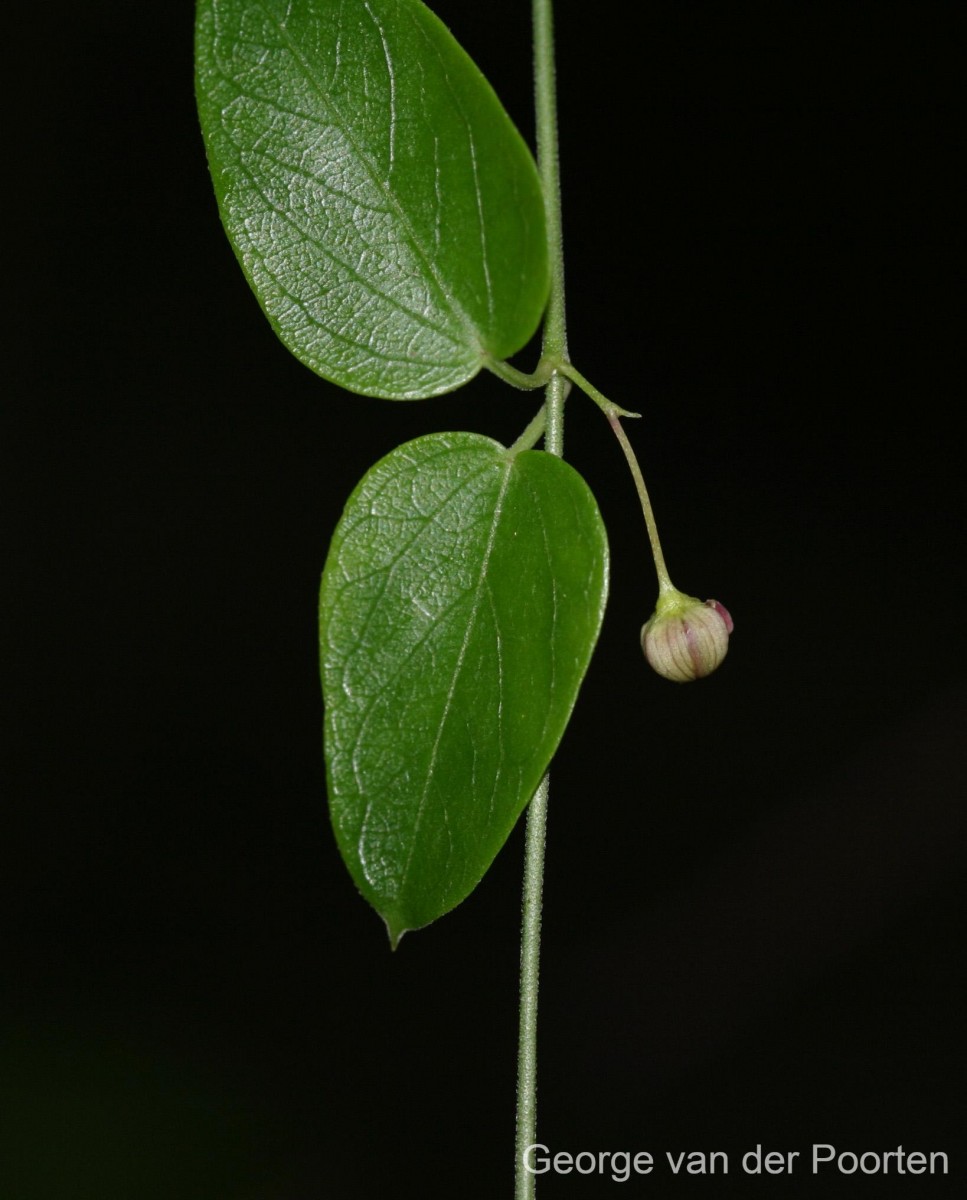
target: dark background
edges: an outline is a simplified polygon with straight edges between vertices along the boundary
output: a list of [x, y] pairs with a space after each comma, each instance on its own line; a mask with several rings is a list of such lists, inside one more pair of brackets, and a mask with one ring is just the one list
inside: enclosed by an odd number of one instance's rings
[[[729, 1177], [673, 1180], [666, 1168], [622, 1187], [605, 1178], [545, 1178], [541, 1196], [963, 1195], [967, 1146], [963, 1092], [965, 760], [961, 250], [959, 68], [943, 5], [641, 4], [633, 10], [563, 1], [557, 9], [570, 338], [575, 363], [616, 401], [645, 415], [628, 428], [644, 464], [675, 583], [728, 604], [737, 623], [727, 664], [708, 682], [681, 689], [648, 672], [637, 642], [656, 589], [632, 484], [601, 415], [578, 395], [569, 402], [566, 454], [596, 492], [612, 541], [612, 594], [602, 637], [554, 771], [546, 880], [540, 1050], [540, 1137], [555, 1150], [727, 1150]], [[190, 5], [53, 5], [8, 47], [3, 435], [4, 751], [0, 895], [0, 1197], [4, 1200], [361, 1200], [384, 1195], [491, 1197], [511, 1194], [521, 829], [465, 905], [391, 954], [380, 922], [357, 896], [336, 852], [326, 819], [315, 642], [316, 588], [330, 533], [351, 488], [372, 462], [404, 439], [451, 427], [516, 438], [534, 405], [488, 376], [449, 398], [399, 405], [344, 395], [305, 370], [275, 341], [219, 227], [193, 107]], [[532, 135], [528, 6], [445, 2], [435, 6], [489, 76], [528, 138]], [[815, 1141], [846, 1150], [946, 1150], [951, 1178], [743, 1177], [738, 1158], [752, 1147], [807, 1153]]]

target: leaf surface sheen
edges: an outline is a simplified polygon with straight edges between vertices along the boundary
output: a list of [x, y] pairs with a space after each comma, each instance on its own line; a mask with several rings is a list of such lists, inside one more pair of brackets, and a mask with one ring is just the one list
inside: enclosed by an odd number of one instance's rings
[[505, 358], [526, 344], [541, 318], [548, 286], [543, 203], [534, 159], [483, 76], [440, 21], [418, 0], [200, 0], [196, 26], [196, 86], [200, 116], [223, 223], [251, 285], [280, 337], [299, 359], [325, 378], [357, 392], [395, 399], [421, 398], [454, 389], [478, 372], [486, 356]]
[[538, 785], [563, 734], [600, 629], [607, 589], [607, 542], [595, 501], [578, 473], [560, 459], [536, 450], [513, 456], [495, 441], [475, 433], [434, 434], [403, 445], [374, 466], [354, 492], [335, 532], [323, 575], [320, 602], [320, 637], [330, 809], [337, 842], [360, 891], [385, 919], [394, 945], [406, 930], [424, 926], [461, 902], [479, 882]]

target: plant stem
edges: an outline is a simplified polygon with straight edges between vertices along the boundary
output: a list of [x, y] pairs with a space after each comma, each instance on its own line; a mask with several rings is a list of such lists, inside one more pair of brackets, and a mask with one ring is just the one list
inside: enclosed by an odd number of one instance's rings
[[514, 458], [520, 452], [531, 449], [544, 434], [546, 427], [546, 406], [542, 405], [541, 408], [512, 446], [508, 448], [508, 457]]
[[[515, 1173], [515, 1200], [534, 1200], [535, 1176], [524, 1168], [525, 1150], [536, 1141], [537, 1071], [537, 1029], [543, 874], [550, 776], [545, 776], [527, 808], [520, 969], [520, 1004]], [[564, 279], [552, 0], [533, 0], [534, 69], [538, 163], [545, 203], [548, 250], [551, 278], [549, 299], [543, 327], [543, 358], [556, 362], [567, 361]], [[570, 383], [555, 370], [545, 387], [545, 451], [563, 458], [563, 410]]]
[[[553, 33], [552, 0], [533, 0], [532, 15], [533, 22], [537, 157], [545, 205], [548, 255], [551, 277], [549, 298], [543, 326], [543, 358], [556, 362], [568, 361], [566, 328], [564, 269], [557, 117], [556, 81]], [[545, 450], [563, 458], [563, 408], [568, 389], [566, 381], [555, 372], [545, 389], [548, 412]]]
[[535, 1193], [535, 1176], [524, 1169], [526, 1149], [536, 1142], [537, 1060], [537, 1026], [543, 873], [549, 786], [549, 776], [545, 775], [528, 807], [526, 821], [520, 987], [520, 1025], [518, 1055], [515, 1200], [532, 1200]]

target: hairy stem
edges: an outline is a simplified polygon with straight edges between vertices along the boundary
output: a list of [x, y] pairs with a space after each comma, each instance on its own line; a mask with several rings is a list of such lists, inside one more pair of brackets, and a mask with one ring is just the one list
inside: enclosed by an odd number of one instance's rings
[[[537, 1071], [537, 1026], [543, 874], [550, 777], [546, 776], [529, 804], [526, 823], [521, 950], [515, 1187], [515, 1200], [534, 1200], [536, 1177], [524, 1168], [526, 1149], [536, 1141]], [[538, 163], [545, 203], [551, 284], [543, 331], [543, 358], [557, 363], [567, 359], [563, 253], [552, 5], [551, 0], [533, 0], [534, 67]], [[555, 370], [545, 385], [545, 451], [563, 458], [564, 403], [570, 386], [567, 380]]]
[[[535, 83], [537, 158], [545, 204], [547, 239], [551, 279], [549, 298], [543, 326], [543, 357], [554, 362], [566, 361], [568, 357], [566, 328], [564, 268], [557, 116], [556, 79], [553, 34], [552, 0], [533, 0], [534, 73]], [[545, 450], [563, 458], [563, 408], [568, 389], [565, 380], [555, 373], [546, 387], [548, 414]]]
[[549, 777], [545, 776], [529, 804], [526, 821], [522, 932], [521, 939], [520, 1024], [518, 1055], [516, 1170], [515, 1200], [531, 1200], [535, 1193], [535, 1176], [525, 1170], [524, 1164], [527, 1148], [536, 1142], [537, 1062], [537, 1024], [543, 873], [549, 786]]

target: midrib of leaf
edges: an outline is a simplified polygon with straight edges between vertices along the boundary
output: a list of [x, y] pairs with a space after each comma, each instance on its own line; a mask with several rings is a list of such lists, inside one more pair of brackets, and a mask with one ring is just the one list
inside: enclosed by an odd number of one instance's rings
[[[271, 23], [276, 25], [282, 38], [302, 70], [305, 78], [312, 89], [318, 96], [325, 111], [334, 115], [334, 123], [352, 146], [376, 190], [385, 194], [392, 211], [404, 229], [409, 246], [422, 262], [438, 291], [458, 320], [468, 332], [470, 343], [476, 343], [478, 330], [467, 313], [452, 294], [416, 233], [390, 186], [388, 176], [385, 182], [368, 153], [363, 152], [358, 141], [347, 126], [342, 111], [328, 96], [322, 84], [288, 32], [285, 18], [279, 19], [263, 7]], [[446, 331], [438, 328], [421, 313], [413, 312], [395, 301], [395, 306], [429, 328], [453, 341]], [[364, 3], [383, 44], [385, 58], [389, 61], [383, 29], [368, 3]], [[488, 299], [488, 312], [492, 314], [492, 289], [487, 268], [485, 263]], [[474, 157], [475, 192], [479, 211], [481, 201]], [[426, 36], [425, 32], [416, 21], [416, 28], [434, 53], [436, 49]], [[391, 136], [395, 121], [395, 111], [391, 116]], [[357, 280], [359, 276], [347, 267]], [[478, 350], [482, 352], [483, 348], [478, 345]], [[383, 292], [378, 295], [387, 298]], [[390, 75], [392, 96], [392, 76]]]
[[497, 499], [478, 578], [475, 588], [470, 620], [459, 651], [436, 733], [413, 828], [409, 853], [401, 873], [400, 890], [405, 891], [407, 881], [430, 791], [440, 744], [450, 713], [453, 699], [476, 623], [481, 604], [481, 594], [485, 588], [487, 571], [502, 513], [504, 500], [509, 486], [513, 463], [508, 461], [504, 467], [503, 478]]
[[[459, 349], [465, 348], [453, 338], [450, 330], [430, 320], [425, 313], [410, 308], [388, 293], [375, 290], [371, 281], [364, 279], [352, 265], [301, 227], [287, 211], [272, 201], [250, 171], [245, 169], [250, 185], [261, 197], [266, 206], [294, 230], [299, 237], [315, 245], [325, 258], [337, 264], [367, 293], [433, 331]], [[331, 187], [323, 180], [280, 160], [269, 152], [260, 149], [257, 153], [260, 158], [274, 163], [287, 173], [304, 176], [313, 186], [317, 186], [334, 196], [345, 197], [345, 193]], [[353, 346], [364, 346], [376, 357], [387, 357], [376, 353], [368, 343], [361, 339], [348, 337], [328, 323], [324, 328], [334, 341]], [[305, 303], [292, 293], [277, 273], [265, 266], [266, 271], [273, 279], [281, 294], [287, 297], [295, 308], [305, 312]], [[273, 100], [270, 107], [280, 112], [316, 123], [316, 118], [296, 109], [289, 108]], [[408, 363], [437, 368], [438, 362], [409, 357]], [[434, 273], [433, 282], [446, 300], [450, 299]], [[420, 259], [424, 257], [414, 239], [412, 247]], [[265, 255], [250, 242], [253, 251], [265, 262]], [[466, 324], [466, 318], [459, 306], [454, 305], [462, 321]], [[249, 152], [239, 151], [239, 157], [244, 169], [244, 159]], [[391, 194], [383, 190], [382, 194], [391, 200]], [[352, 201], [360, 207], [368, 207], [357, 201]], [[309, 318], [314, 325], [318, 323], [317, 318]]]
[[[463, 121], [470, 150], [470, 159], [473, 173], [478, 222], [478, 229], [481, 247], [481, 259], [487, 295], [488, 317], [492, 325], [494, 314], [494, 298], [486, 241], [486, 228], [483, 211], [475, 142], [471, 126], [458, 93], [454, 91], [449, 74], [446, 78], [447, 87], [453, 100], [454, 108], [458, 111]], [[424, 28], [417, 21], [416, 28], [421, 37], [433, 48]]]
[[[490, 470], [493, 464], [488, 463], [460, 482], [438, 502], [436, 512], [421, 521], [419, 531], [404, 543], [397, 555], [385, 566], [372, 573], [383, 577], [381, 594], [385, 592], [396, 568], [425, 531], [427, 525], [435, 519], [437, 513], [445, 508], [463, 491], [471, 486], [475, 480]], [[465, 597], [458, 597], [450, 607], [440, 613], [436, 621], [428, 626], [426, 633], [414, 643], [392, 673], [380, 682], [380, 689], [384, 691], [393, 685], [403, 672], [410, 661], [432, 635], [437, 625], [446, 619]], [[355, 740], [357, 746], [380, 698], [379, 693], [371, 698], [366, 708], [360, 715]], [[378, 598], [374, 598], [370, 605], [370, 611], [356, 641], [363, 643], [371, 621], [378, 608]], [[354, 576], [353, 583], [357, 584], [368, 576]], [[492, 539], [488, 540], [487, 553], [489, 557]], [[373, 498], [374, 503], [381, 493], [377, 492]], [[352, 530], [347, 530], [347, 538]]]
[[[532, 484], [527, 486], [531, 496], [532, 511], [538, 516], [545, 553], [547, 563], [554, 562], [548, 540], [547, 524], [543, 517], [539, 499]], [[558, 623], [558, 591], [556, 578], [552, 575], [551, 580], [552, 614], [550, 642], [553, 646]], [[554, 696], [556, 681], [557, 658], [555, 654], [549, 655], [550, 673], [549, 694]], [[544, 722], [542, 726], [540, 739], [542, 742], [546, 734], [549, 717], [550, 705], [544, 709]]]
[[[481, 475], [490, 470], [492, 464], [488, 463], [480, 469], [461, 481], [440, 499], [435, 513], [420, 522], [420, 527], [410, 538], [402, 543], [397, 554], [385, 566], [376, 569], [368, 575], [353, 576], [353, 583], [357, 585], [364, 580], [375, 575], [383, 576], [383, 584], [380, 597], [385, 592], [394, 571], [425, 531], [428, 523], [457, 496], [466, 489]], [[394, 672], [381, 682], [381, 686], [384, 690], [393, 684], [413, 656], [433, 633], [432, 624], [424, 636], [417, 640]], [[356, 739], [358, 743], [380, 696], [374, 696], [361, 716]], [[370, 611], [357, 639], [361, 643], [365, 641], [365, 635], [379, 605], [375, 599], [370, 605]], [[446, 457], [454, 451], [451, 447], [436, 457]], [[440, 621], [459, 601], [440, 614]], [[382, 495], [382, 490], [374, 493], [373, 503]], [[345, 531], [347, 539], [354, 526]], [[419, 470], [419, 465], [410, 460], [412, 466]], [[393, 480], [387, 480], [386, 488], [392, 484]], [[429, 458], [427, 464], [432, 463], [435, 459]]]
[[[448, 330], [429, 320], [425, 314], [409, 308], [398, 300], [384, 292], [375, 292], [371, 283], [361, 277], [352, 265], [310, 236], [294, 221], [288, 212], [276, 205], [249, 174], [251, 185], [259, 193], [266, 205], [302, 237], [316, 245], [326, 258], [337, 264], [370, 295], [377, 295], [381, 301], [412, 318], [416, 322], [430, 329], [455, 346], [462, 349]], [[373, 350], [369, 342], [362, 339], [349, 337], [329, 323], [323, 326], [331, 339], [349, 346], [364, 346], [373, 356], [390, 362], [396, 361]], [[305, 302], [296, 297], [278, 275], [266, 266], [266, 270], [273, 278], [281, 294], [287, 297], [295, 308], [305, 312]], [[437, 361], [410, 357], [406, 360], [411, 364], [435, 368], [439, 366]], [[278, 163], [270, 154], [259, 152], [265, 158]], [[253, 250], [265, 262], [265, 256], [253, 246]], [[280, 164], [287, 170], [297, 174], [288, 164]], [[336, 189], [325, 188], [334, 195], [339, 195]], [[315, 177], [310, 177], [314, 185], [320, 183]], [[317, 318], [309, 318], [315, 324], [319, 323]]]
[[468, 126], [468, 137], [474, 185], [478, 222], [478, 229], [481, 246], [481, 261], [487, 297], [488, 323], [492, 326], [494, 317], [493, 292], [487, 250], [486, 228], [484, 219], [475, 142]]
[[396, 104], [396, 89], [395, 74], [384, 31], [373, 13], [368, 0], [364, 0], [364, 6], [369, 14], [379, 34], [385, 60], [390, 90], [389, 100], [390, 112], [389, 135], [389, 167], [387, 175], [387, 185], [391, 179], [395, 160]]

